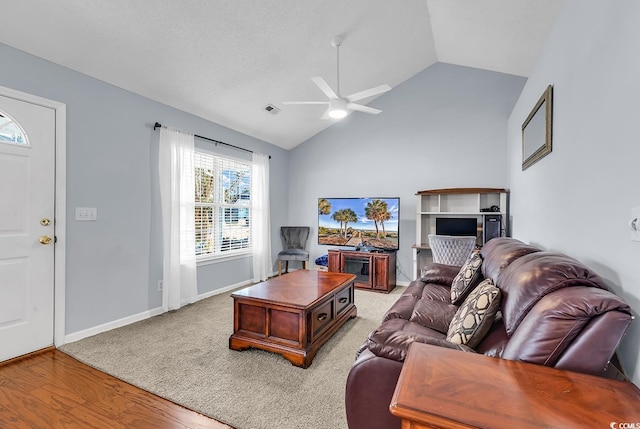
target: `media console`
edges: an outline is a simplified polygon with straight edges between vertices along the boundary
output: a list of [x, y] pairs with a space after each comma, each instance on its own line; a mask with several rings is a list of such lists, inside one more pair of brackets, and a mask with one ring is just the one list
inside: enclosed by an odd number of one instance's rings
[[355, 288], [387, 293], [391, 292], [396, 287], [396, 252], [376, 251], [362, 251], [352, 250], [330, 249], [328, 252], [328, 271], [355, 274], [356, 278], [354, 284]]

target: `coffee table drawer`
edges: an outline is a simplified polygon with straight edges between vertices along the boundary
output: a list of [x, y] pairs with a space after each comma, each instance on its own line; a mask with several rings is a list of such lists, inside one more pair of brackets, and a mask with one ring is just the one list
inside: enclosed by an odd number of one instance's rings
[[340, 314], [345, 310], [354, 302], [354, 291], [353, 284], [344, 290], [336, 294], [335, 298], [336, 306], [336, 315]]
[[310, 313], [310, 319], [309, 324], [311, 328], [311, 336], [310, 341], [314, 340], [318, 334], [334, 320], [334, 301], [335, 300], [331, 299], [326, 302], [318, 307]]

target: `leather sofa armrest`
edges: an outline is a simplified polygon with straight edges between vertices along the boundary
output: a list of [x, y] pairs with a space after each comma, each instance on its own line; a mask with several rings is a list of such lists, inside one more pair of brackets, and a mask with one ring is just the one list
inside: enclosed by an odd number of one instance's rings
[[401, 420], [390, 413], [389, 407], [403, 363], [387, 359], [379, 358], [368, 350], [364, 350], [360, 355], [352, 367], [346, 380], [345, 398], [346, 414], [349, 429], [401, 429]]
[[430, 263], [423, 268], [420, 280], [426, 283], [435, 283], [450, 286], [456, 276], [459, 272], [461, 267], [442, 264], [434, 263]]

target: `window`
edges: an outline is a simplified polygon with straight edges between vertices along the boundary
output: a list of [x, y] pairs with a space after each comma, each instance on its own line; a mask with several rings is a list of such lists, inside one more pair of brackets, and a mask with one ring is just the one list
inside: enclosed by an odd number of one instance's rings
[[195, 195], [195, 232], [196, 256], [198, 260], [251, 252], [251, 163], [219, 156], [206, 152], [196, 150], [194, 157]]
[[7, 114], [0, 112], [0, 142], [18, 145], [28, 146], [28, 141], [24, 132], [18, 123], [16, 122], [10, 117]]

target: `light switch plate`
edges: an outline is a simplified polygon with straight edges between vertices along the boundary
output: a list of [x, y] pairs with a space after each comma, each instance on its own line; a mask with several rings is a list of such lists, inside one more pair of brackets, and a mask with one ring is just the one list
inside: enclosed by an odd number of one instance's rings
[[85, 207], [75, 207], [75, 221], [97, 221], [97, 208]]

